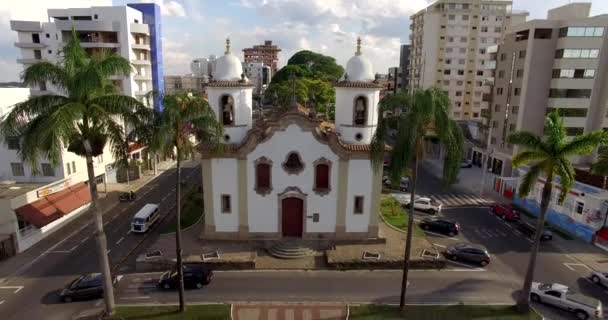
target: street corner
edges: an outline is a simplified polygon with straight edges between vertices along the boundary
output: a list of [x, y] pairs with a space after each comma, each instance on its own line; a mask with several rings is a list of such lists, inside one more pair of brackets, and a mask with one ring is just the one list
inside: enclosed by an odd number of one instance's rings
[[232, 306], [232, 315], [234, 320], [292, 320], [296, 319], [309, 320], [330, 320], [347, 319], [348, 311], [348, 306], [336, 304], [248, 304], [236, 304]]

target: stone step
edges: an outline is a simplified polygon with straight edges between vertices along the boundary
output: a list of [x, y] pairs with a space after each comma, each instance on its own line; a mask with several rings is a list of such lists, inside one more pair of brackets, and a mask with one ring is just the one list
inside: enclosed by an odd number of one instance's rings
[[271, 248], [268, 252], [273, 256], [278, 258], [289, 259], [293, 259], [302, 258], [314, 255], [314, 251], [304, 245], [300, 245], [296, 243], [286, 242], [281, 242]]

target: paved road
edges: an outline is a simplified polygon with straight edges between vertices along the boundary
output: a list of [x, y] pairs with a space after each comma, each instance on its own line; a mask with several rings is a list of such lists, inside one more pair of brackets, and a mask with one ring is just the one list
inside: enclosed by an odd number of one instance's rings
[[[0, 301], [4, 301], [0, 306], [0, 311], [3, 315], [2, 319], [67, 319], [78, 310], [95, 304], [99, 305], [100, 301], [69, 304], [60, 304], [58, 298], [58, 292], [70, 281], [82, 273], [99, 272], [95, 242], [93, 235], [94, 230], [91, 225], [85, 224], [47, 252], [34, 264], [19, 275], [12, 278], [0, 288]], [[142, 240], [144, 236], [130, 233], [130, 221], [135, 213], [146, 203], [159, 203], [161, 214], [172, 216], [175, 199], [175, 169], [169, 169], [139, 190], [137, 201], [118, 205], [113, 212], [107, 213], [104, 217], [104, 223], [108, 244], [110, 262], [115, 274], [126, 270], [119, 264]], [[200, 165], [188, 168], [184, 168], [182, 172], [183, 177], [188, 180], [190, 186], [200, 184]], [[10, 293], [11, 289], [2, 289], [6, 287], [23, 287], [18, 293]], [[161, 225], [157, 225], [153, 231], [158, 231]]]

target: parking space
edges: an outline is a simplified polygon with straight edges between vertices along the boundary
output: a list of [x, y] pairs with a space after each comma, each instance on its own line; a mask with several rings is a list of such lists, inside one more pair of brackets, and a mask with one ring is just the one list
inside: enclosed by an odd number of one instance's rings
[[21, 286], [0, 286], [0, 305], [1, 305], [8, 301], [12, 299], [17, 299], [18, 297], [19, 292], [25, 287]]

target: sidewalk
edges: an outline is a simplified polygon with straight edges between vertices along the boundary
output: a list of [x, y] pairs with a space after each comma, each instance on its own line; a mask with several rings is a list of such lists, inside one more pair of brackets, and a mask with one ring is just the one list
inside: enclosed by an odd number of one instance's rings
[[[18, 275], [23, 272], [47, 253], [59, 245], [64, 240], [78, 233], [91, 223], [92, 218], [87, 209], [78, 217], [31, 247], [25, 251], [0, 262], [0, 284], [6, 283], [13, 277]], [[100, 199], [98, 203], [100, 209], [104, 215], [112, 211], [119, 203], [118, 198], [122, 189], [128, 190], [126, 184], [108, 184], [108, 192], [104, 193], [103, 186], [99, 185]], [[148, 175], [143, 175], [142, 178], [132, 182], [128, 187], [135, 191], [142, 187], [173, 166], [174, 162], [168, 161], [159, 163], [158, 176]]]

